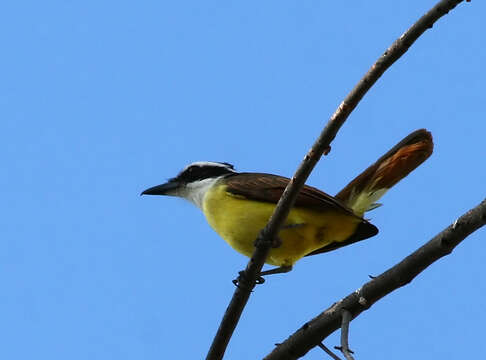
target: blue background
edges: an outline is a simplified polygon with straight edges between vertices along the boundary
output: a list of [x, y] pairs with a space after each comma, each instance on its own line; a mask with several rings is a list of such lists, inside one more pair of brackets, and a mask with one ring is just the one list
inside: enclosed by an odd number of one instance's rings
[[[291, 176], [335, 108], [379, 55], [436, 1], [271, 1], [10, 1], [0, 5], [0, 102], [1, 186], [2, 190], [0, 257], [0, 359], [203, 359], [234, 289], [231, 281], [248, 260], [232, 250], [209, 227], [198, 209], [178, 198], [138, 197], [143, 189], [163, 182], [194, 160], [230, 161], [241, 171], [261, 171]], [[227, 350], [227, 359], [258, 359], [316, 314], [409, 254], [485, 197], [486, 170], [485, 161], [485, 2], [475, 1], [462, 4], [430, 29], [376, 84], [349, 119], [334, 142], [331, 154], [320, 162], [307, 182], [333, 194], [409, 132], [425, 126], [435, 137], [434, 156], [382, 198], [384, 206], [368, 214], [381, 233], [373, 239], [328, 254], [302, 259], [290, 274], [272, 277], [253, 294]], [[409, 285], [386, 297], [352, 323], [350, 345], [360, 359], [469, 358], [485, 353], [484, 328], [486, 317], [484, 267], [486, 231], [482, 229], [468, 238], [452, 255], [437, 262]], [[326, 359], [321, 349], [313, 349], [305, 359]], [[339, 344], [337, 334], [325, 341], [329, 347]]]

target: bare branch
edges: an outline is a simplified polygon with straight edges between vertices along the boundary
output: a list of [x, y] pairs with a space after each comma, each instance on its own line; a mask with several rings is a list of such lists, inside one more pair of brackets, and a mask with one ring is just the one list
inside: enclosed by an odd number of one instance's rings
[[318, 346], [325, 352], [334, 360], [342, 360], [328, 348], [322, 343], [318, 344]]
[[308, 322], [272, 351], [264, 360], [297, 359], [319, 344], [329, 335], [341, 326], [341, 316], [343, 309], [349, 310], [354, 319], [362, 312], [368, 309], [377, 301], [398, 288], [410, 283], [416, 276], [437, 260], [451, 253], [455, 247], [469, 235], [486, 224], [486, 198], [480, 204], [463, 215], [452, 224], [406, 258], [382, 274], [365, 284], [359, 289], [333, 305], [315, 318]]
[[385, 51], [347, 96], [331, 117], [310, 150], [306, 155], [282, 195], [267, 225], [260, 233], [255, 251], [244, 271], [240, 274], [237, 287], [222, 320], [209, 351], [206, 359], [211, 360], [222, 359], [228, 343], [245, 306], [254, 287], [271, 247], [272, 241], [277, 235], [279, 230], [289, 213], [301, 188], [323, 153], [329, 152], [331, 143], [340, 128], [365, 94], [371, 87], [390, 66], [403, 55], [414, 42], [441, 17], [446, 14], [463, 0], [442, 0], [423, 16]]

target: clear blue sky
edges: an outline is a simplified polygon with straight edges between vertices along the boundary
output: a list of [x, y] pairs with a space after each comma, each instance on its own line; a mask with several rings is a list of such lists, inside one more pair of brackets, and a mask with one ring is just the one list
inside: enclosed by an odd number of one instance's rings
[[[240, 171], [259, 171], [291, 176], [336, 106], [385, 48], [436, 1], [211, 1], [9, 1], [0, 6], [0, 40], [2, 44], [0, 94], [1, 186], [2, 190], [0, 257], [0, 359], [203, 359], [235, 286], [230, 282], [248, 262], [213, 233], [198, 209], [180, 199], [138, 196], [142, 190], [173, 176], [190, 161], [207, 160], [232, 162]], [[424, 127], [433, 132], [436, 147], [433, 157], [383, 198], [384, 206], [368, 214], [381, 231], [377, 237], [333, 253], [302, 259], [291, 273], [273, 277], [255, 291], [227, 351], [227, 359], [258, 359], [316, 314], [403, 258], [484, 198], [486, 193], [485, 138], [486, 3], [474, 0], [459, 6], [427, 32], [370, 92], [339, 133], [330, 155], [318, 164], [308, 183], [333, 194], [410, 131]], [[469, 358], [485, 353], [484, 326], [486, 319], [484, 269], [486, 231], [480, 230], [464, 242], [452, 255], [436, 263], [411, 284], [387, 297], [352, 323], [350, 345], [360, 359]], [[305, 359], [324, 359], [321, 350], [312, 350]], [[333, 335], [325, 344], [337, 345], [338, 337]]]

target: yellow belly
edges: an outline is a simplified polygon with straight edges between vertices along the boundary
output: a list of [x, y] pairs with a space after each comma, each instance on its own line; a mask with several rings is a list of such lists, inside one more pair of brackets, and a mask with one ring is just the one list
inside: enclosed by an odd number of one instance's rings
[[[341, 212], [321, 212], [300, 208], [293, 208], [290, 213], [283, 227], [279, 233], [279, 237], [282, 242], [281, 246], [271, 250], [266, 262], [273, 265], [280, 266], [292, 265], [303, 256], [332, 242], [339, 242], [348, 239], [355, 231], [357, 226], [361, 219]], [[260, 230], [264, 228], [275, 208], [275, 204], [253, 201], [240, 198], [226, 192], [224, 185], [219, 185], [207, 192], [203, 204], [203, 211], [211, 227], [231, 246], [240, 253], [250, 257], [254, 250], [254, 242], [258, 235]]]

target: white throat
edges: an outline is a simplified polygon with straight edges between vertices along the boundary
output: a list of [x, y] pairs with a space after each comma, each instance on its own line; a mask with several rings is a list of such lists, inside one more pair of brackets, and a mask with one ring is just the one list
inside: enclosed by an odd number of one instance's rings
[[218, 177], [205, 179], [189, 183], [184, 187], [180, 188], [175, 195], [187, 199], [202, 210], [203, 206], [204, 198], [209, 189], [218, 181], [224, 176], [220, 176]]

